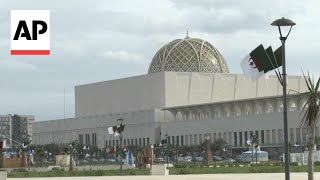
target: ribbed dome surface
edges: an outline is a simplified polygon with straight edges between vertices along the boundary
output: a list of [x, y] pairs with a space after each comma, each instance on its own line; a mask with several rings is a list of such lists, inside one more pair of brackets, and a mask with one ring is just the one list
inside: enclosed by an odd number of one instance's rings
[[208, 42], [201, 39], [187, 37], [183, 39], [176, 39], [162, 47], [156, 54], [153, 59], [149, 67], [148, 73], [153, 73], [165, 71], [186, 72], [198, 72], [221, 73], [229, 73], [228, 67], [223, 57], [215, 47], [214, 47]]

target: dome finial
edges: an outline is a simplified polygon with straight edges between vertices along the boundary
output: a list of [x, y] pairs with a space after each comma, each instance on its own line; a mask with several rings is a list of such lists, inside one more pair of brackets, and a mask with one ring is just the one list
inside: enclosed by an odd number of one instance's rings
[[189, 35], [188, 31], [190, 30], [186, 29], [186, 38], [189, 38], [188, 33]]

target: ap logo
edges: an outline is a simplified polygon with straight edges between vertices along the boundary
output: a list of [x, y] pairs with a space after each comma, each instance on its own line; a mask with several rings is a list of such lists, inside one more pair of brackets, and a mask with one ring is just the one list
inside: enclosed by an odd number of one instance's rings
[[50, 10], [11, 10], [11, 55], [50, 55]]

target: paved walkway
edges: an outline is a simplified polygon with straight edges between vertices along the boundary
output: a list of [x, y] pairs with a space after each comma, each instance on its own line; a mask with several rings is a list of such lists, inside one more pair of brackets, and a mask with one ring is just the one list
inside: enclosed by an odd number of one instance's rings
[[[259, 173], [255, 174], [251, 173], [252, 174], [221, 174], [199, 175], [181, 175], [159, 176], [111, 176], [89, 177], [59, 177], [31, 178], [20, 178], [22, 179], [14, 178], [7, 178], [10, 180], [89, 180], [87, 179], [94, 180], [115, 180], [113, 179], [120, 180], [150, 180], [151, 177], [152, 179], [153, 180], [179, 180], [177, 179], [186, 180], [241, 180], [257, 180], [255, 179], [262, 180], [284, 180], [285, 178], [284, 173]], [[307, 173], [291, 173], [291, 180], [307, 180]], [[315, 178], [313, 179], [320, 179], [320, 173], [316, 173], [314, 174]]]

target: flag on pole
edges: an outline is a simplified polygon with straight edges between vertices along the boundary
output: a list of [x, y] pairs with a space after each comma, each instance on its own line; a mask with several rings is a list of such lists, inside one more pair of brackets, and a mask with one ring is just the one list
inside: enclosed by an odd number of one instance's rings
[[113, 135], [118, 136], [122, 131], [123, 133], [124, 129], [125, 126], [121, 124], [122, 125], [113, 126], [108, 128], [108, 133], [111, 134], [115, 134]]
[[267, 72], [267, 70], [271, 63], [270, 64], [270, 59], [267, 53], [262, 44], [261, 44], [246, 56], [241, 62], [241, 67], [246, 77], [251, 78], [249, 79], [255, 80], [257, 79]]
[[[271, 46], [269, 46], [266, 50], [267, 53], [270, 59], [270, 64], [267, 68], [265, 72], [270, 71], [281, 66], [282, 66], [281, 47], [281, 45], [274, 53]], [[279, 56], [280, 53], [280, 58]], [[277, 59], [276, 57], [277, 55]]]
[[277, 64], [280, 66], [278, 67], [282, 66], [282, 46], [280, 46], [274, 53], [274, 54]]
[[111, 134], [115, 134], [117, 131], [117, 126], [112, 126], [114, 127], [109, 127], [108, 129], [108, 133]]

